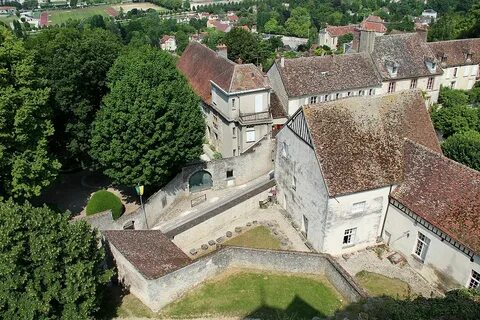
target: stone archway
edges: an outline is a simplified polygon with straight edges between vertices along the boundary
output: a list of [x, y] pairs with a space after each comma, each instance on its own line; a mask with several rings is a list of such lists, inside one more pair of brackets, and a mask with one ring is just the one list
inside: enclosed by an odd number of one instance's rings
[[213, 184], [212, 176], [208, 171], [204, 170], [199, 170], [191, 175], [189, 179], [189, 188], [190, 192], [196, 192], [212, 188]]

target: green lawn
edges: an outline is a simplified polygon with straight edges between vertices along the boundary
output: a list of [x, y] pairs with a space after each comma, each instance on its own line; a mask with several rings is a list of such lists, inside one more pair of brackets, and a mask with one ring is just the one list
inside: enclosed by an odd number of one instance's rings
[[166, 307], [162, 315], [175, 318], [205, 316], [237, 316], [244, 317], [249, 316], [264, 319], [310, 319], [315, 316], [324, 317], [333, 315], [335, 311], [342, 307], [342, 298], [325, 278], [315, 276], [303, 275], [278, 274], [256, 271], [241, 271], [222, 276], [207, 282], [200, 287], [194, 290], [178, 301]]
[[411, 292], [409, 285], [405, 282], [399, 279], [395, 278], [391, 278], [375, 273], [366, 271], [362, 271], [354, 275], [359, 284], [372, 296], [380, 296], [384, 295], [389, 296], [395, 298], [406, 298], [410, 296]]
[[62, 24], [70, 19], [75, 20], [81, 20], [94, 15], [99, 15], [108, 16], [105, 9], [111, 7], [107, 5], [105, 6], [96, 6], [76, 9], [68, 10], [52, 10], [48, 11], [48, 15], [49, 25]]
[[229, 240], [224, 243], [226, 245], [246, 247], [254, 248], [269, 249], [280, 249], [281, 247], [280, 241], [273, 235], [269, 229], [263, 226], [259, 226], [252, 229], [236, 237]]
[[0, 17], [0, 21], [1, 21], [8, 25], [9, 26], [10, 26], [10, 22], [11, 24], [14, 20], [18, 20], [19, 19], [15, 16], [9, 16], [1, 15]]

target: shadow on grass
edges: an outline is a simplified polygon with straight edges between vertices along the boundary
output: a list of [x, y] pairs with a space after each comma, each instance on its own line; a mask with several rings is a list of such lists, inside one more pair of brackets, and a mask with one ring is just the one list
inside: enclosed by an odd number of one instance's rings
[[311, 319], [315, 317], [322, 319], [326, 319], [328, 317], [320, 311], [316, 309], [312, 306], [299, 297], [295, 296], [291, 303], [284, 309], [277, 308], [265, 305], [257, 309], [248, 315], [243, 318], [245, 319], [249, 319], [253, 318], [262, 319], [283, 320], [298, 319]]
[[121, 286], [116, 283], [114, 283], [109, 286], [105, 288], [103, 299], [100, 309], [96, 316], [96, 319], [102, 319], [107, 320], [115, 318], [119, 316], [118, 312], [121, 305], [124, 297], [128, 294], [128, 291]]

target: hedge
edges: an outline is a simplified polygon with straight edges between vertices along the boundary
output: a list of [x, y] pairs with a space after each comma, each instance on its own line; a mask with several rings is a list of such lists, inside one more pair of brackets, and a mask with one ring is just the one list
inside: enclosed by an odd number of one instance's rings
[[112, 216], [114, 220], [118, 219], [123, 213], [124, 208], [122, 203], [118, 196], [106, 190], [101, 190], [94, 193], [88, 202], [86, 209], [86, 214], [91, 215], [108, 210], [112, 210]]

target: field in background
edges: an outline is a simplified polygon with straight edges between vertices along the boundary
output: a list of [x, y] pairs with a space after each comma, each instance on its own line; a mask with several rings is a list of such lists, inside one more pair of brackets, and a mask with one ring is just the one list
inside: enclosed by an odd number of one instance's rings
[[10, 26], [10, 25], [14, 20], [18, 20], [19, 19], [15, 16], [6, 16], [2, 15], [1, 17], [0, 15], [0, 21], [3, 22], [9, 26]]
[[[83, 8], [76, 9], [60, 10], [55, 10], [47, 11], [48, 15], [48, 24], [50, 25], [61, 24], [66, 22], [70, 19], [75, 20], [82, 20], [91, 16], [96, 15], [109, 16], [112, 11], [110, 6], [104, 5], [106, 6], [95, 6]], [[109, 13], [106, 12], [109, 10]]]
[[128, 3], [112, 5], [112, 7], [119, 12], [121, 7], [125, 13], [135, 8], [141, 10], [155, 9], [157, 11], [166, 11], [166, 9], [164, 8], [151, 3], [146, 2], [142, 3]]

